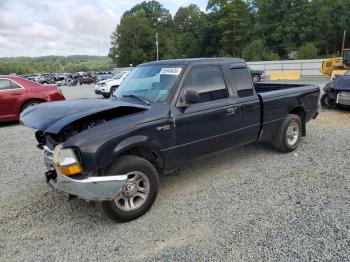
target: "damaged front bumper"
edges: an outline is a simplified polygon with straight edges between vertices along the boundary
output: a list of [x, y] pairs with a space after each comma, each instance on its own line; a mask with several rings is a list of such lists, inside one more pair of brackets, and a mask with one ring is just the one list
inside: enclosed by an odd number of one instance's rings
[[65, 176], [66, 175], [61, 174], [54, 169], [52, 164], [53, 158], [53, 151], [45, 146], [44, 149], [44, 162], [49, 171], [46, 174], [47, 182], [55, 189], [63, 192], [70, 195], [76, 196], [82, 199], [87, 200], [103, 201], [107, 200], [111, 200], [117, 197], [117, 195], [121, 192], [124, 185], [127, 179], [127, 175], [106, 176], [96, 177], [77, 178]]
[[111, 200], [117, 197], [121, 190], [127, 179], [126, 175], [109, 176], [97, 177], [90, 177], [83, 179], [76, 179], [65, 176], [59, 173], [54, 170], [48, 172], [54, 172], [57, 174], [55, 179], [50, 179], [50, 176], [48, 176], [48, 182], [51, 186], [57, 190], [61, 191], [70, 195], [76, 196], [82, 199], [98, 201]]

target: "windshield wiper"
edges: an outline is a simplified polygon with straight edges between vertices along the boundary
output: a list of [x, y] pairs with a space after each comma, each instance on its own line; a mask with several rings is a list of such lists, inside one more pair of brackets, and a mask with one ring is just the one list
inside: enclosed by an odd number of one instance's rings
[[150, 106], [150, 102], [146, 99], [142, 97], [137, 95], [130, 94], [128, 95], [123, 95], [123, 97], [128, 97], [135, 98], [141, 101], [148, 106], [149, 104]]

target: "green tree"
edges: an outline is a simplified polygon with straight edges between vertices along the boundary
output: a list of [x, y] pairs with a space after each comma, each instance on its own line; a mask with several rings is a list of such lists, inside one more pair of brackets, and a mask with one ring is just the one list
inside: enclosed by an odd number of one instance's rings
[[174, 24], [176, 35], [176, 52], [178, 57], [197, 57], [201, 55], [202, 30], [203, 18], [204, 14], [197, 5], [191, 5], [187, 7], [180, 7], [176, 13], [174, 17]]
[[297, 58], [300, 59], [312, 59], [317, 58], [317, 50], [316, 46], [312, 43], [306, 43], [300, 47], [297, 52]]
[[257, 39], [247, 45], [243, 52], [243, 58], [247, 60], [248, 61], [263, 61], [278, 60], [279, 58], [277, 54], [271, 53], [273, 52], [269, 49], [264, 41], [260, 39]]
[[[153, 1], [145, 1], [141, 3], [134, 6], [129, 12], [129, 13], [133, 14], [138, 11], [143, 10], [145, 13], [146, 17], [150, 20], [152, 27], [154, 31], [153, 35], [154, 43], [155, 45], [155, 37], [157, 31], [159, 40], [159, 54], [160, 58], [164, 59], [171, 58], [176, 56], [176, 50], [175, 41], [176, 37], [174, 31], [173, 21], [169, 10], [168, 10], [161, 4], [157, 1], [151, 0]], [[155, 55], [155, 51], [153, 54]]]
[[151, 22], [147, 17], [144, 10], [140, 10], [134, 13], [125, 13], [122, 18], [121, 22], [116, 31], [112, 36], [112, 42], [114, 45], [110, 51], [110, 56], [116, 60], [118, 66], [123, 66], [136, 65], [146, 61], [152, 60], [153, 57], [155, 57], [155, 51], [153, 33]]
[[249, 30], [251, 26], [251, 17], [248, 4], [244, 1], [240, 0], [209, 0], [207, 10], [211, 13], [209, 17], [210, 23], [212, 27], [211, 33], [219, 32], [219, 36], [216, 37], [216, 50], [221, 49], [215, 54], [234, 56], [241, 56], [245, 45], [249, 39]]

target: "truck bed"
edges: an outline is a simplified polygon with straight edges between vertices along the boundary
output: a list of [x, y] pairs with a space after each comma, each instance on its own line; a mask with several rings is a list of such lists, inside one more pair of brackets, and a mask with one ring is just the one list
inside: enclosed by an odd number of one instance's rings
[[318, 107], [318, 99], [320, 91], [319, 87], [315, 85], [307, 84], [270, 83], [254, 83], [255, 90], [261, 102], [262, 108], [262, 118], [263, 134], [262, 139], [271, 140], [276, 134], [276, 132], [283, 122], [287, 114], [292, 113], [298, 113], [302, 115], [304, 123], [308, 122], [311, 119], [316, 116]]
[[283, 90], [287, 89], [303, 87], [308, 86], [307, 84], [297, 84], [279, 83], [270, 83], [266, 82], [268, 83], [254, 83], [254, 87], [257, 93], [262, 93], [272, 91]]

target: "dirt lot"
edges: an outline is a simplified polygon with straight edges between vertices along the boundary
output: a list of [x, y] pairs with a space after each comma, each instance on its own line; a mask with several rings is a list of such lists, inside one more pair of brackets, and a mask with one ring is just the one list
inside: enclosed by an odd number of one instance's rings
[[234, 260], [263, 261], [294, 261], [317, 260], [344, 261], [350, 258], [350, 111], [330, 110], [321, 112], [320, 116], [307, 126], [307, 135], [295, 152], [288, 154], [278, 153], [268, 145], [260, 143], [239, 148], [197, 161], [183, 167], [173, 175], [160, 177], [161, 190], [154, 206], [146, 215], [130, 223], [118, 224], [112, 222], [102, 215], [99, 204], [76, 199], [69, 202], [60, 194], [51, 190], [44, 182], [43, 174], [45, 170], [40, 151], [35, 148], [34, 130], [15, 124], [0, 125], [0, 261], [84, 261], [88, 260], [139, 261], [230, 261]]

